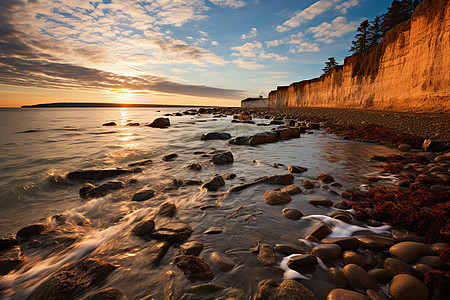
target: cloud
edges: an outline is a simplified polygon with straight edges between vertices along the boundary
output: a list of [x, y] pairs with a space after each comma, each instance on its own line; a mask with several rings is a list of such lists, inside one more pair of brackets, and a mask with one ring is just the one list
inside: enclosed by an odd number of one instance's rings
[[211, 41], [211, 45], [214, 46], [216, 46], [220, 44], [216, 41]]
[[301, 43], [297, 44], [299, 45], [292, 46], [289, 52], [293, 54], [307, 52], [319, 52], [320, 50], [320, 49], [317, 43], [303, 42]]
[[286, 41], [286, 39], [278, 39], [280, 40], [266, 41], [265, 43], [267, 47], [276, 47], [281, 45], [285, 43]]
[[222, 7], [229, 7], [234, 9], [244, 7], [247, 3], [243, 1], [237, 0], [209, 0], [209, 2]]
[[301, 23], [305, 23], [312, 20], [316, 17], [322, 14], [326, 11], [333, 8], [343, 14], [347, 13], [347, 9], [355, 6], [359, 4], [360, 0], [348, 0], [342, 3], [343, 0], [319, 0], [303, 10], [295, 12], [294, 16], [289, 19], [282, 24], [276, 27], [276, 31], [281, 32], [285, 32], [293, 28], [299, 27]]
[[253, 38], [257, 37], [258, 33], [258, 32], [257, 28], [252, 28], [248, 34], [242, 34], [241, 39]]
[[254, 61], [245, 61], [241, 58], [240, 58], [236, 60], [233, 60], [233, 63], [237, 64], [240, 67], [246, 69], [252, 70], [256, 70], [261, 68], [264, 67], [263, 65], [259, 64]]
[[358, 26], [360, 22], [358, 21], [347, 22], [347, 19], [344, 17], [337, 17], [330, 23], [325, 22], [315, 27], [311, 27], [306, 30], [309, 32], [314, 33], [313, 37], [322, 42], [329, 43], [333, 42], [332, 38], [336, 37], [340, 37], [349, 32], [353, 32]]
[[242, 46], [238, 46], [230, 48], [233, 50], [239, 51], [239, 54], [235, 53], [232, 53], [232, 56], [236, 56], [253, 57], [257, 57], [257, 53], [261, 51], [262, 47], [262, 43], [260, 42], [256, 42], [252, 43], [248, 42]]

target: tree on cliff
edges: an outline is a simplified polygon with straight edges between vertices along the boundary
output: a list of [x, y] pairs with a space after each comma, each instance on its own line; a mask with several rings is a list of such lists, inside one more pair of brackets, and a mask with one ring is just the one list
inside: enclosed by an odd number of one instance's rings
[[357, 33], [358, 32], [355, 36], [356, 40], [352, 42], [352, 46], [353, 45], [349, 51], [349, 52], [360, 53], [367, 49], [369, 45], [369, 30], [370, 24], [368, 20], [364, 20], [357, 29]]
[[388, 9], [386, 13], [382, 15], [382, 21], [381, 25], [384, 35], [391, 29], [397, 25], [411, 18], [413, 11], [414, 13], [415, 7], [422, 1], [414, 0], [394, 0], [391, 5]]
[[338, 64], [335, 59], [334, 57], [330, 57], [329, 56], [328, 61], [325, 62], [325, 67], [321, 70], [323, 70], [325, 74], [326, 73], [332, 69], [334, 67], [338, 65]]
[[369, 48], [373, 47], [379, 43], [383, 36], [383, 31], [381, 25], [382, 21], [382, 17], [381, 16], [377, 16], [374, 20], [370, 22], [369, 30], [368, 35], [368, 46]]

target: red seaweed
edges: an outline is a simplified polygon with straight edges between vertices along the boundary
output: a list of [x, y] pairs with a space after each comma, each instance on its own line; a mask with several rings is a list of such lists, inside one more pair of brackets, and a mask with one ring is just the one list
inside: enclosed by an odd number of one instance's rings
[[444, 300], [449, 299], [450, 291], [450, 272], [448, 271], [434, 270], [436, 271], [431, 271], [426, 273], [424, 282], [434, 297], [434, 299], [440, 300]]

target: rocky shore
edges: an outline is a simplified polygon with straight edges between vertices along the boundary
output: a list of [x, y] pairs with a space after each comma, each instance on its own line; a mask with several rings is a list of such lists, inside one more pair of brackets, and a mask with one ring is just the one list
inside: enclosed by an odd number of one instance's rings
[[[135, 190], [129, 201], [137, 203], [150, 203], [160, 195], [173, 192], [186, 186], [199, 186], [208, 197], [217, 198], [240, 192], [257, 185], [265, 186], [264, 192], [254, 196], [270, 209], [279, 212], [280, 217], [291, 220], [310, 219], [317, 223], [306, 235], [296, 237], [298, 243], [281, 243], [265, 239], [246, 251], [253, 254], [268, 274], [274, 274], [281, 269], [285, 273], [282, 281], [267, 279], [255, 283], [254, 294], [246, 295], [221, 282], [221, 274], [246, 267], [244, 262], [229, 254], [215, 251], [203, 257], [205, 243], [200, 240], [189, 240], [195, 232], [195, 227], [179, 216], [178, 207], [169, 200], [159, 203], [155, 214], [139, 215], [139, 211], [117, 215], [113, 224], [128, 234], [128, 239], [141, 238], [143, 243], [152, 243], [145, 249], [146, 264], [151, 266], [172, 265], [176, 267], [163, 276], [173, 276], [179, 270], [193, 285], [178, 296], [192, 294], [194, 299], [364, 299], [448, 299], [450, 295], [450, 188], [450, 155], [448, 151], [449, 131], [447, 115], [428, 116], [410, 125], [411, 131], [407, 133], [403, 129], [414, 115], [403, 114], [322, 109], [278, 111], [246, 110], [235, 108], [200, 109], [187, 110], [184, 115], [213, 114], [213, 119], [232, 114], [242, 114], [233, 121], [251, 126], [268, 125], [267, 131], [253, 135], [232, 137], [229, 133], [208, 132], [203, 135], [202, 140], [226, 140], [235, 147], [249, 147], [293, 139], [325, 129], [349, 139], [388, 144], [402, 151], [401, 155], [371, 157], [385, 172], [367, 179], [367, 190], [343, 188], [345, 183], [336, 182], [333, 174], [322, 174], [310, 180], [300, 178], [309, 169], [299, 165], [283, 166], [286, 174], [260, 177], [242, 184], [229, 183], [237, 176], [232, 173], [220, 174], [223, 166], [232, 165], [236, 159], [231, 150], [216, 150], [192, 154], [198, 157], [196, 162], [185, 163], [189, 172], [201, 172], [205, 168], [217, 168], [216, 175], [198, 180], [174, 179], [166, 186], [134, 188], [138, 183], [133, 177], [156, 164], [169, 163], [178, 158], [178, 153], [168, 153], [159, 160], [147, 159], [129, 163], [125, 168], [71, 171], [58, 181], [63, 185], [76, 185], [81, 199], [95, 199], [126, 189]], [[120, 290], [102, 286], [108, 277], [122, 270], [121, 265], [110, 262], [99, 253], [91, 257], [89, 250], [78, 261], [63, 265], [64, 259], [52, 275], [40, 281], [28, 295], [28, 299], [60, 299], [64, 297], [82, 299], [125, 299]], [[11, 276], [28, 261], [23, 249], [46, 248], [51, 252], [72, 245], [76, 241], [64, 236], [72, 231], [74, 225], [88, 228], [88, 220], [59, 213], [40, 223], [31, 224], [0, 239], [0, 296], [8, 288], [2, 280], [2, 275]], [[331, 208], [326, 215], [308, 215], [289, 204], [300, 194], [312, 195], [307, 200], [308, 205]], [[148, 125], [154, 129], [171, 127], [169, 117], [177, 117], [182, 113], [175, 113], [153, 121]], [[227, 229], [210, 224], [210, 228], [200, 233], [200, 237], [224, 234]], [[382, 177], [395, 174], [398, 179], [393, 187], [383, 186]], [[223, 218], [229, 219], [236, 218], [245, 208], [241, 206]], [[316, 191], [327, 191], [336, 198], [314, 197]], [[315, 278], [316, 270], [323, 270], [327, 278]], [[203, 205], [198, 208], [207, 214], [212, 205]], [[263, 123], [253, 123], [251, 115], [267, 121]], [[169, 288], [167, 299], [175, 299], [173, 288]], [[177, 253], [171, 261], [163, 260], [169, 253]], [[244, 218], [248, 225], [255, 216], [250, 214]], [[429, 136], [434, 125], [437, 135]], [[94, 241], [87, 240], [83, 242], [90, 247]], [[104, 126], [117, 126], [109, 123]]]

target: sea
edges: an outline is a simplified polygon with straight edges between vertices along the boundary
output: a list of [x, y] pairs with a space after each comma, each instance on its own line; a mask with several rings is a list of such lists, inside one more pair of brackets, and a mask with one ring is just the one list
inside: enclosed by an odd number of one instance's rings
[[[298, 243], [334, 208], [310, 205], [308, 198], [326, 197], [336, 203], [343, 199], [339, 195], [344, 189], [369, 189], [368, 177], [382, 175], [380, 165], [370, 159], [373, 155], [397, 155], [398, 150], [379, 145], [346, 140], [323, 130], [312, 130], [299, 138], [255, 147], [229, 144], [227, 140], [201, 141], [202, 134], [213, 132], [225, 132], [234, 137], [269, 131], [277, 125], [266, 126], [271, 120], [254, 119], [256, 124], [234, 123], [231, 116], [216, 116], [209, 114], [169, 116], [171, 126], [164, 129], [143, 126], [168, 113], [185, 112], [188, 108], [160, 108], [40, 108], [0, 109], [0, 231], [2, 235], [16, 232], [24, 226], [35, 223], [48, 223], [52, 231], [22, 248], [26, 260], [21, 267], [0, 278], [0, 296], [5, 299], [24, 299], [40, 284], [66, 266], [89, 257], [101, 258], [120, 267], [99, 286], [89, 288], [80, 297], [97, 290], [114, 286], [130, 299], [225, 299], [229, 297], [248, 299], [254, 295], [261, 280], [272, 279], [279, 282], [284, 278], [301, 278], [319, 292], [330, 282], [324, 269], [319, 267], [310, 274], [294, 274], [286, 271], [282, 254], [278, 254], [279, 266], [265, 267], [251, 250], [260, 242], [269, 244]], [[137, 221], [153, 217], [157, 227], [174, 221], [189, 224], [194, 231], [187, 241], [201, 241], [205, 246], [200, 255], [211, 267], [214, 277], [211, 282], [227, 288], [210, 295], [195, 294], [188, 291], [191, 286], [203, 283], [190, 281], [173, 262], [180, 253], [179, 244], [172, 245], [157, 268], [148, 263], [147, 252], [156, 242], [150, 238], [143, 238], [132, 235], [131, 230]], [[323, 186], [292, 196], [292, 203], [273, 207], [265, 203], [262, 192], [283, 186], [257, 184], [239, 192], [227, 192], [233, 187], [252, 182], [259, 177], [286, 174], [288, 165], [305, 166], [309, 171], [295, 175], [294, 185], [302, 186], [302, 179], [317, 182], [317, 175], [329, 173], [342, 187]], [[125, 182], [125, 187], [100, 198], [84, 199], [79, 196], [79, 190], [86, 182], [69, 181], [65, 177], [68, 172], [79, 170], [120, 168], [129, 169], [128, 164], [150, 158], [153, 163], [141, 167], [142, 172], [123, 175], [113, 179]], [[216, 192], [208, 192], [200, 186], [184, 185], [174, 187], [174, 183], [183, 180], [194, 180], [206, 182], [215, 175], [233, 173], [237, 175]], [[227, 273], [216, 269], [208, 259], [212, 252], [220, 252], [236, 263], [235, 267]], [[234, 157], [234, 163], [218, 166], [210, 163], [210, 153], [217, 150], [230, 150]], [[156, 215], [158, 208], [165, 201], [177, 205], [176, 215], [171, 218]], [[141, 202], [131, 201], [134, 194], [142, 189], [152, 189], [157, 192], [153, 198]], [[298, 220], [291, 220], [282, 216], [281, 211], [288, 206], [301, 210], [304, 216]], [[63, 214], [66, 221], [63, 225], [55, 224], [53, 216]], [[212, 226], [221, 228], [220, 234], [202, 234]], [[200, 172], [186, 169], [190, 163], [202, 164]], [[176, 153], [177, 158], [167, 161], [163, 160], [164, 155]], [[396, 178], [385, 175], [385, 184], [392, 184]], [[101, 126], [108, 122], [115, 122], [118, 126]], [[340, 230], [337, 226], [332, 232], [338, 237]], [[141, 126], [126, 126], [131, 122], [137, 122]], [[363, 224], [359, 224], [363, 230], [371, 231]], [[92, 183], [97, 185], [107, 180]]]

